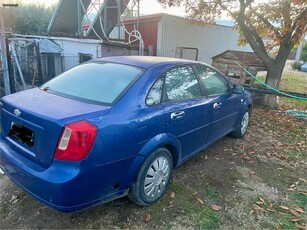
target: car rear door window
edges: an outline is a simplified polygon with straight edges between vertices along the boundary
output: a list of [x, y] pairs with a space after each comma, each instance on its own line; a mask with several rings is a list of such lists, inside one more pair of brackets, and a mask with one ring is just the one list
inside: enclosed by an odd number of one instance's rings
[[196, 66], [196, 68], [198, 72], [201, 79], [201, 81], [205, 89], [208, 96], [216, 96], [220, 95], [227, 94], [230, 92], [230, 88], [228, 83], [221, 74], [217, 71], [206, 66]]
[[171, 70], [165, 73], [165, 82], [163, 92], [163, 102], [169, 102], [178, 101], [196, 98], [201, 96], [201, 90], [196, 76], [191, 66], [183, 66]]

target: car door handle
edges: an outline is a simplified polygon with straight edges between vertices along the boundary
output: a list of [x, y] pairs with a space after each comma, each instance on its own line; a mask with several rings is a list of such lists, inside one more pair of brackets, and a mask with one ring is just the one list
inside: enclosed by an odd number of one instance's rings
[[220, 108], [222, 105], [222, 103], [220, 102], [218, 103], [214, 103], [213, 106], [214, 109]]
[[183, 118], [185, 116], [185, 112], [183, 111], [179, 111], [171, 113], [171, 118], [172, 120], [177, 119]]

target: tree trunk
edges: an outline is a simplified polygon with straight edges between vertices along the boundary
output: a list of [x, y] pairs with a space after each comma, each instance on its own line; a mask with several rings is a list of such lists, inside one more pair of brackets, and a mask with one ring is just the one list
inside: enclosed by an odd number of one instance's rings
[[[275, 61], [270, 65], [268, 66], [267, 70], [267, 74], [265, 83], [270, 86], [276, 89], [280, 88], [279, 87], [280, 82], [283, 70], [285, 63], [276, 63], [276, 61]], [[277, 99], [277, 95], [266, 94], [264, 97], [263, 104], [265, 106], [272, 108], [277, 108], [279, 105]]]

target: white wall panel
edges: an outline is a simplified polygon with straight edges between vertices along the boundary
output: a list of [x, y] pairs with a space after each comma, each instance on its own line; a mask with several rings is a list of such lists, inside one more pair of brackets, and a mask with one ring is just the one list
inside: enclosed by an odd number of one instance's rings
[[176, 47], [194, 48], [198, 48], [198, 61], [202, 61], [211, 64], [211, 58], [216, 55], [228, 50], [252, 51], [251, 46], [239, 47], [237, 44], [239, 33], [231, 27], [216, 25], [209, 25], [203, 26], [190, 23], [187, 19], [168, 15], [164, 15], [158, 25], [157, 57], [158, 56], [176, 57]]
[[103, 56], [101, 54], [101, 44], [98, 40], [94, 41], [93, 40], [77, 39], [72, 40], [68, 39], [64, 39], [58, 38], [60, 39], [53, 38], [54, 42], [55, 42], [60, 45], [63, 50], [64, 62], [64, 70], [70, 69], [71, 68], [79, 64], [79, 55], [80, 53], [85, 54], [91, 54], [93, 59]]

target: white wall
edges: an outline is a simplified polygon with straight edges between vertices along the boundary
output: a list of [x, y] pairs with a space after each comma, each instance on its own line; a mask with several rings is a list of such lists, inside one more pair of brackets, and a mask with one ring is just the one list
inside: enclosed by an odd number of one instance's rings
[[73, 67], [79, 64], [79, 55], [80, 53], [85, 54], [91, 54], [93, 59], [98, 58], [102, 56], [101, 51], [101, 42], [97, 40], [87, 39], [79, 39], [61, 38], [57, 38], [53, 37], [55, 38], [51, 38], [54, 42], [61, 46], [62, 50], [63, 48], [64, 64], [63, 69], [64, 71]]
[[239, 33], [231, 27], [216, 25], [209, 25], [203, 26], [190, 23], [187, 19], [168, 15], [164, 15], [158, 25], [157, 56], [176, 57], [176, 47], [197, 48], [198, 50], [198, 61], [202, 61], [211, 64], [212, 60], [211, 59], [212, 57], [225, 51], [228, 50], [253, 51], [249, 45], [245, 47], [239, 46], [237, 44]]

